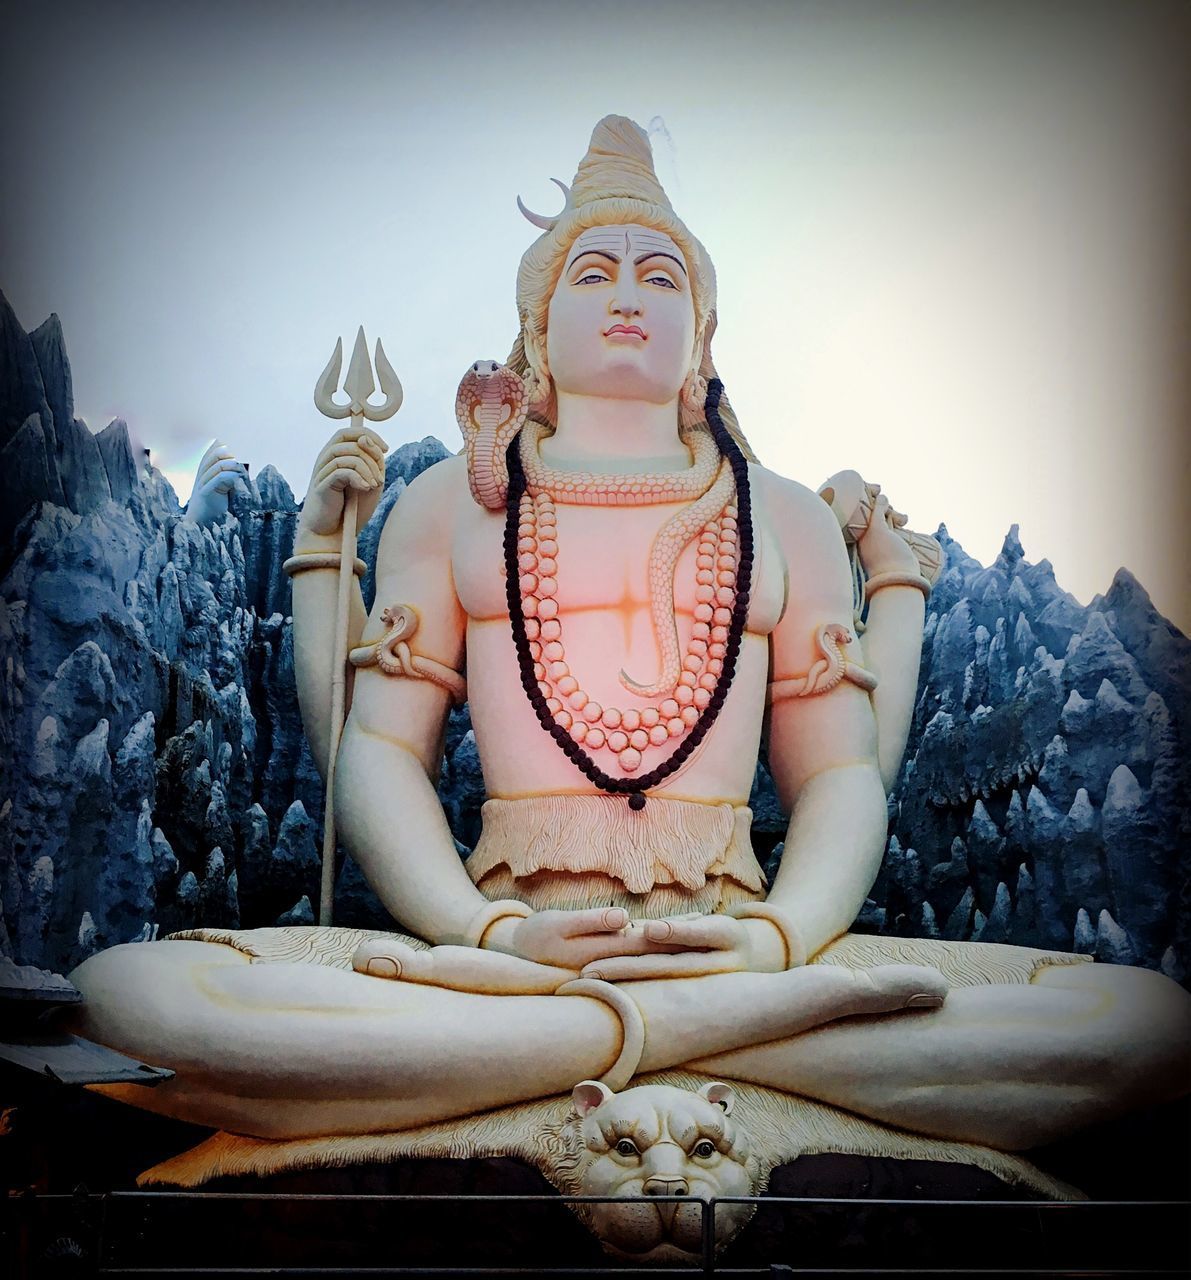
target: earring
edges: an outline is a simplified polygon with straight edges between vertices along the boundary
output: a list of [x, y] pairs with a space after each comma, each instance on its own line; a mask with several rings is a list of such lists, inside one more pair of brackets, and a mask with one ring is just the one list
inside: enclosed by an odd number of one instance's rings
[[684, 407], [692, 413], [702, 413], [707, 395], [707, 380], [697, 370], [692, 369], [684, 382], [680, 392], [680, 399]]
[[552, 382], [548, 372], [540, 372], [531, 364], [523, 376], [528, 407], [532, 411], [541, 411], [549, 402], [552, 395]]
[[528, 405], [531, 412], [542, 412], [549, 407], [553, 399], [553, 386], [542, 348], [544, 344], [539, 342], [523, 318], [523, 323], [521, 340], [527, 367], [523, 378], [525, 385]]

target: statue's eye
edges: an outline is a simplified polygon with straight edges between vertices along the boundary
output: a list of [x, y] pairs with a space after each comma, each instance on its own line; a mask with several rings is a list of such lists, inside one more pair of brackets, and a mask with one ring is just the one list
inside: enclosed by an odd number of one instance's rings
[[674, 290], [678, 290], [678, 286], [666, 275], [656, 274], [646, 277], [646, 282]]
[[709, 1158], [715, 1154], [716, 1149], [714, 1144], [709, 1140], [704, 1139], [697, 1143], [694, 1148], [692, 1154], [699, 1158]]
[[639, 1153], [637, 1146], [631, 1139], [623, 1138], [617, 1142], [615, 1149], [619, 1155], [630, 1157], [638, 1155]]
[[590, 272], [577, 279], [575, 284], [582, 285], [607, 282], [608, 278], [605, 274], [597, 272]]

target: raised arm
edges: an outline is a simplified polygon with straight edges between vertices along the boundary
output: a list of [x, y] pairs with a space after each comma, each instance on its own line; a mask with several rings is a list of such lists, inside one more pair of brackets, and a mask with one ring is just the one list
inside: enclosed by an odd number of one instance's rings
[[891, 790], [897, 778], [903, 758], [916, 699], [925, 615], [925, 597], [922, 589], [911, 584], [916, 579], [924, 582], [922, 566], [907, 540], [894, 531], [890, 519], [888, 498], [880, 494], [867, 530], [858, 543], [861, 562], [869, 582], [875, 586], [868, 599], [867, 627], [862, 640], [865, 664], [879, 681], [871, 697], [878, 727], [878, 759], [884, 788]]
[[[834, 624], [851, 635], [852, 599], [849, 565], [838, 523], [825, 503], [803, 487], [767, 475], [766, 503], [790, 570], [787, 608], [773, 636], [769, 761], [780, 799], [791, 815], [781, 865], [767, 901], [788, 916], [810, 957], [849, 928], [859, 911], [879, 869], [887, 834], [886, 796], [878, 761], [877, 724], [869, 691], [860, 683], [845, 677], [826, 690], [798, 695], [799, 681], [824, 659], [819, 639], [824, 627]], [[841, 644], [842, 656], [859, 667], [863, 662], [859, 644]]]
[[[342, 839], [386, 907], [406, 929], [433, 942], [460, 942], [485, 901], [464, 870], [434, 788], [452, 694], [432, 680], [412, 674], [391, 674], [378, 664], [358, 669], [353, 698], [338, 757], [336, 820]], [[458, 501], [469, 501], [463, 460], [447, 459], [420, 476], [398, 500], [382, 532], [377, 558], [375, 606], [358, 639], [363, 646], [381, 640], [389, 628], [381, 614], [400, 606], [416, 618], [416, 629], [407, 641], [414, 666], [423, 658], [457, 672], [463, 668], [466, 618], [454, 591], [449, 557]]]
[[[295, 675], [303, 727], [320, 774], [326, 778], [332, 707], [331, 683], [337, 625], [338, 569], [346, 493], [355, 492], [358, 502], [358, 526], [362, 526], [375, 510], [383, 485], [385, 444], [370, 426], [362, 431], [351, 427], [339, 430], [318, 454], [295, 534], [294, 553], [287, 566], [292, 575]], [[356, 646], [366, 618], [358, 578], [354, 578], [349, 602], [348, 647]], [[350, 700], [352, 686], [349, 672], [347, 692]]]

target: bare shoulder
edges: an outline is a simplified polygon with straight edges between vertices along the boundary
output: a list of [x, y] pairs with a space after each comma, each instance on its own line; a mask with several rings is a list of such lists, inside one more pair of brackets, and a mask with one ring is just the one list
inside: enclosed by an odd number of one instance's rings
[[377, 550], [375, 603], [363, 637], [368, 642], [384, 631], [382, 609], [395, 603], [412, 606], [420, 614], [419, 643], [450, 666], [459, 665], [464, 622], [454, 591], [450, 562], [454, 529], [463, 500], [470, 501], [464, 458], [449, 457], [422, 472], [401, 493], [385, 521]]
[[839, 524], [831, 509], [816, 492], [804, 485], [757, 465], [750, 465], [750, 477], [761, 498], [764, 512], [783, 550], [792, 563], [802, 563], [810, 556], [846, 568], [846, 548]]
[[462, 500], [470, 501], [465, 458], [452, 455], [431, 466], [417, 476], [403, 491], [386, 519], [378, 549], [378, 561], [386, 561], [399, 547], [406, 556], [415, 548], [430, 550], [439, 546], [444, 557], [448, 555], [455, 523]]
[[759, 515], [772, 531], [787, 566], [788, 586], [785, 609], [775, 635], [779, 645], [789, 643], [792, 636], [797, 650], [791, 670], [803, 670], [813, 655], [802, 651], [817, 627], [826, 621], [845, 621], [851, 619], [852, 577], [846, 545], [838, 521], [828, 505], [810, 488], [757, 466], [752, 471]]
[[461, 455], [451, 455], [428, 467], [410, 482], [400, 497], [394, 509], [421, 514], [446, 507], [452, 510], [459, 499], [464, 498], [470, 499], [467, 477], [466, 459]]

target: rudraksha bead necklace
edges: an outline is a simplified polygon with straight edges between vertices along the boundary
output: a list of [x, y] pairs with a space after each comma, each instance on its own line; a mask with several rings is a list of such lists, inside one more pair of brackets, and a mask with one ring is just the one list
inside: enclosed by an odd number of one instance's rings
[[[710, 380], [704, 409], [713, 440], [731, 467], [737, 496], [719, 518], [706, 521], [699, 536], [695, 621], [677, 686], [656, 706], [622, 711], [597, 704], [584, 693], [566, 663], [556, 597], [558, 548], [553, 497], [545, 493], [529, 494], [518, 440], [508, 446], [509, 483], [504, 540], [507, 600], [522, 685], [540, 723], [576, 767], [603, 792], [627, 795], [631, 809], [644, 808], [646, 792], [676, 772], [699, 746], [717, 718], [733, 679], [748, 612], [753, 562], [753, 530], [747, 461], [723, 424], [719, 411], [722, 382]], [[626, 773], [640, 768], [643, 750], [677, 740], [673, 754], [646, 774], [618, 779], [600, 769], [588, 751], [611, 750]]]

